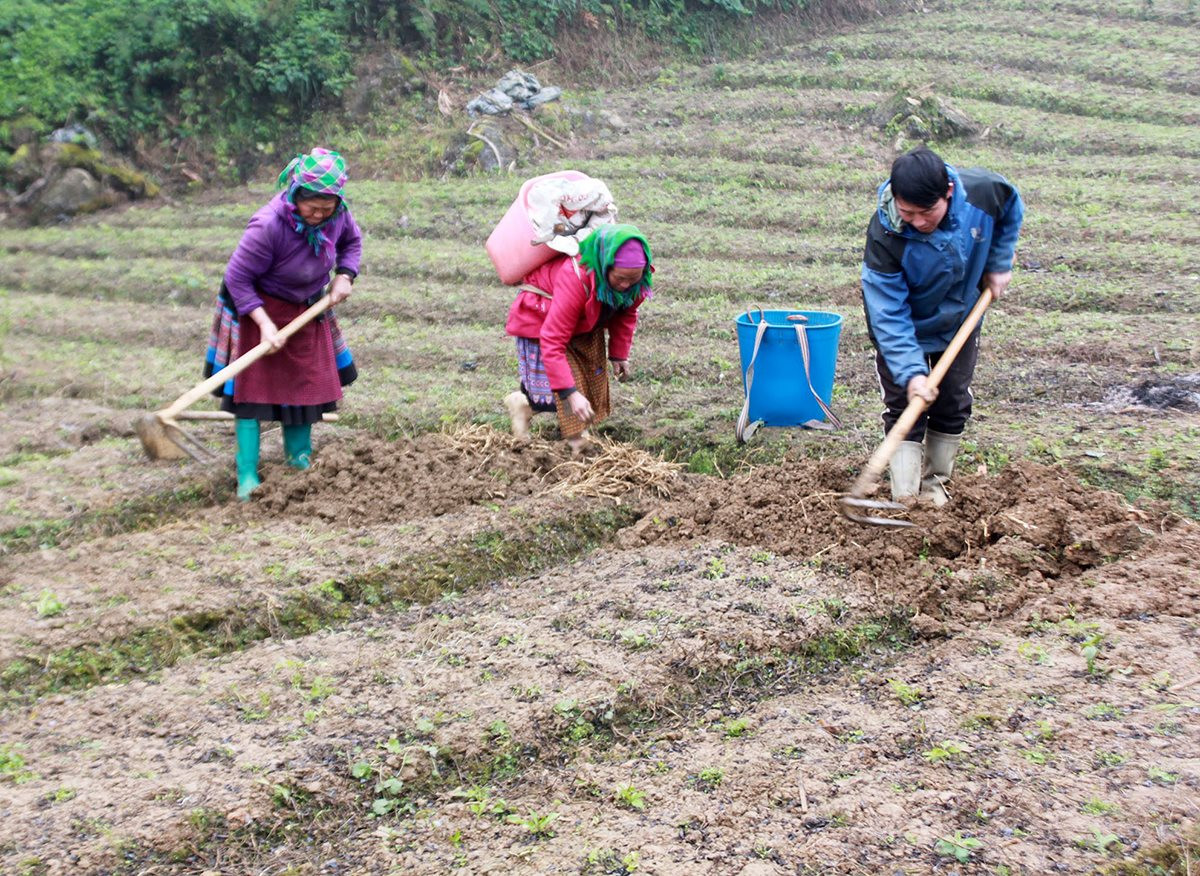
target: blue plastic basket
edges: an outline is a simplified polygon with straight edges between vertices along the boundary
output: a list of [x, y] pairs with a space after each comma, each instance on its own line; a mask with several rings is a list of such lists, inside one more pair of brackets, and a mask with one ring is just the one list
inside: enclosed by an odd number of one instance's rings
[[828, 423], [836, 428], [840, 422], [830, 408], [842, 322], [842, 315], [828, 312], [800, 310], [763, 310], [758, 307], [738, 316], [736, 323], [746, 401], [738, 425], [738, 440], [747, 440], [757, 426], [813, 426]]

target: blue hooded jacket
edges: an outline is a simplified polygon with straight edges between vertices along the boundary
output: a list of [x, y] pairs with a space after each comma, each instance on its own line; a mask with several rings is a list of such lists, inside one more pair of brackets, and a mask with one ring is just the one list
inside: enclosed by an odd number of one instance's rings
[[897, 385], [904, 388], [913, 377], [930, 373], [925, 354], [943, 351], [979, 297], [983, 274], [1010, 270], [1025, 209], [1017, 189], [998, 174], [977, 168], [959, 171], [947, 164], [948, 178], [954, 186], [945, 218], [933, 232], [925, 235], [901, 220], [888, 181], [879, 186], [877, 209], [868, 229], [861, 279], [868, 331]]

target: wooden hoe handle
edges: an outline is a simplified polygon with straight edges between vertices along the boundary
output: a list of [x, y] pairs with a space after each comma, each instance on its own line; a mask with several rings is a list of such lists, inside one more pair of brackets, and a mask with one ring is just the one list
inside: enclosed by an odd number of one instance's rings
[[[867, 463], [851, 491], [852, 496], [864, 496], [881, 476], [900, 444], [907, 436], [929, 403], [917, 395], [911, 401]], [[963, 346], [974, 331], [993, 298], [991, 289], [985, 289], [930, 373], [927, 384], [931, 388], [937, 388]]]
[[[168, 407], [157, 412], [159, 419], [168, 422], [172, 421], [178, 414], [212, 391], [237, 375], [266, 355], [272, 346], [266, 341], [262, 342], [181, 396]], [[283, 342], [329, 308], [332, 302], [330, 297], [328, 293], [279, 331], [277, 337]]]

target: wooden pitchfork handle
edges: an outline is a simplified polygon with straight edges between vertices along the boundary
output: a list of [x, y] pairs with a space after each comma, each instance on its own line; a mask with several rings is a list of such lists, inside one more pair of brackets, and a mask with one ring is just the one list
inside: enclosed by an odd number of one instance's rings
[[[175, 417], [188, 407], [243, 371], [263, 357], [271, 350], [271, 343], [263, 341], [185, 393], [169, 406], [155, 413], [160, 420], [167, 423], [173, 423]], [[330, 295], [326, 294], [277, 333], [277, 338], [281, 341], [285, 341], [331, 306], [332, 302]]]
[[[865, 497], [881, 476], [900, 444], [905, 439], [930, 403], [918, 396], [912, 399], [900, 417], [887, 434], [884, 440], [871, 457], [855, 483], [849, 495], [855, 497]], [[927, 384], [931, 388], [937, 388], [964, 345], [974, 331], [994, 297], [991, 290], [985, 289], [930, 373]]]

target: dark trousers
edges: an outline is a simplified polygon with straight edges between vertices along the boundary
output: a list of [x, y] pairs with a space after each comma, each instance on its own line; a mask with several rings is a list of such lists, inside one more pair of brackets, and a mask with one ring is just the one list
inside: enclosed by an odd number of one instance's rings
[[[923, 441], [927, 427], [948, 435], [960, 435], [971, 415], [973, 398], [970, 387], [978, 357], [980, 332], [978, 328], [964, 345], [940, 383], [936, 400], [921, 416], [906, 438], [911, 441]], [[886, 406], [883, 416], [885, 432], [892, 428], [908, 404], [907, 389], [895, 383], [881, 355], [876, 352], [876, 366], [883, 400]], [[941, 357], [941, 353], [926, 354], [926, 359], [931, 371]]]

